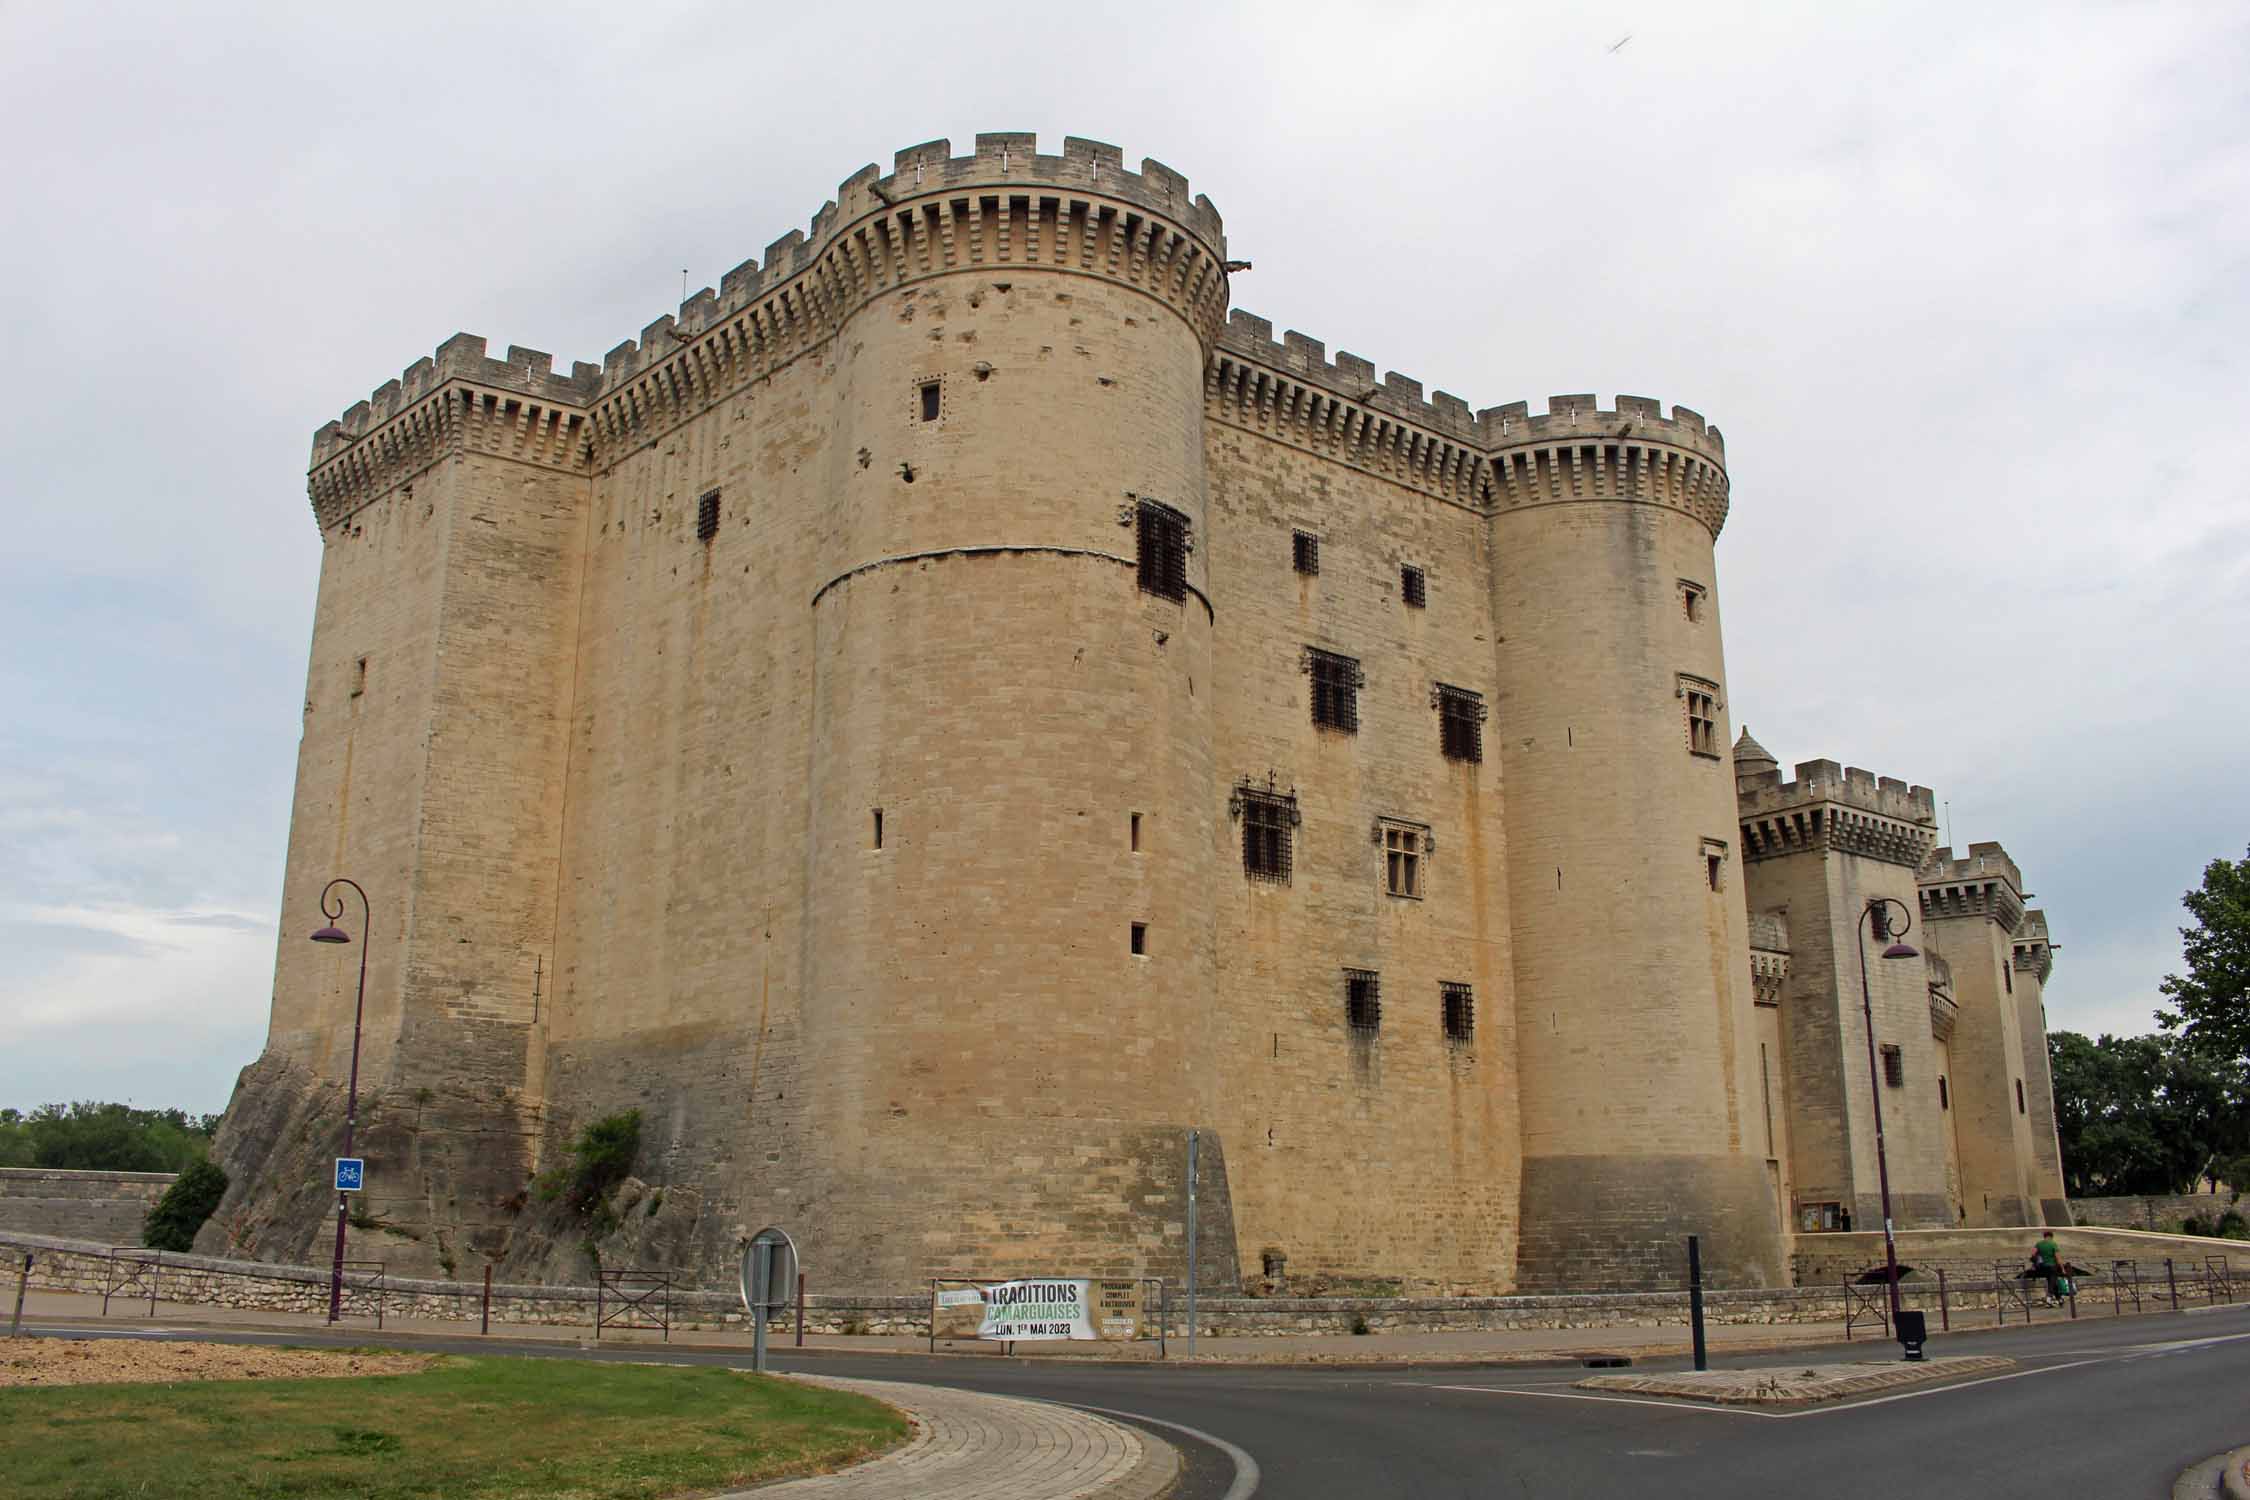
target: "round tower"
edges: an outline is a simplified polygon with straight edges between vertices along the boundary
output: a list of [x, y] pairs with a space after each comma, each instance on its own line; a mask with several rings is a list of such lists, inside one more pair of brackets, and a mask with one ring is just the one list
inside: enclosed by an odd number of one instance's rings
[[[1226, 306], [1223, 236], [1217, 213], [1158, 162], [1127, 173], [1116, 149], [1072, 138], [1061, 156], [1038, 155], [1031, 135], [985, 134], [957, 160], [944, 140], [900, 152], [889, 176], [869, 169], [844, 185], [828, 240], [842, 249], [816, 295], [842, 302], [828, 377], [832, 510], [818, 539], [805, 1009], [807, 1089], [836, 1175], [825, 1192], [840, 1242], [817, 1247], [833, 1280], [893, 1286], [936, 1272], [1178, 1271], [1186, 1132], [1211, 1117], [1204, 1034], [1215, 982], [1209, 891], [1221, 807], [1213, 794], [1212, 620], [1204, 569], [1203, 368]], [[1207, 1249], [1231, 1266], [1223, 1193], [1206, 1198]]]
[[1683, 1277], [1685, 1236], [1700, 1235], [1705, 1272], [1721, 1285], [1775, 1284], [1787, 1279], [1775, 1200], [1761, 1139], [1750, 1139], [1760, 1090], [1713, 550], [1729, 502], [1722, 438], [1693, 412], [1627, 396], [1605, 412], [1588, 396], [1566, 396], [1535, 417], [1521, 403], [1483, 414], [1494, 451], [1494, 607], [1498, 677], [1495, 736], [1502, 746], [1524, 1159], [1519, 1284], [1524, 1290], [1643, 1288]]

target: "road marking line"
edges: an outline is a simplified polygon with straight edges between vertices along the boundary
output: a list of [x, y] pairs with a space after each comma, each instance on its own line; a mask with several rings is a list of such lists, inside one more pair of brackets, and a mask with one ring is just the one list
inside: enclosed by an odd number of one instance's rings
[[1261, 1477], [1259, 1466], [1250, 1454], [1231, 1442], [1196, 1428], [1135, 1412], [1073, 1403], [1056, 1403], [1109, 1416], [1117, 1417], [1183, 1432], [1225, 1453], [1234, 1465], [1235, 1479], [1220, 1500], [1250, 1500], [1257, 1492]]
[[1979, 1385], [2002, 1382], [2105, 1362], [2089, 1359], [1938, 1385], [1917, 1390], [1788, 1412], [1768, 1412], [1737, 1405], [1697, 1404], [1692, 1398], [1658, 1399], [1519, 1388], [1393, 1382], [1400, 1385], [1418, 1385], [1424, 1388], [1492, 1395], [1513, 1395], [1659, 1407], [1663, 1409], [1784, 1420], [1840, 1414], [1875, 1405], [1951, 1393]]
[[1416, 1385], [1425, 1388], [1488, 1395], [1516, 1395], [1611, 1404], [1641, 1405], [1677, 1411], [1764, 1418], [1772, 1418], [1775, 1414], [1738, 1407], [1693, 1404], [1689, 1402], [1635, 1397], [1595, 1395], [1581, 1392], [1396, 1382], [1401, 1385]]

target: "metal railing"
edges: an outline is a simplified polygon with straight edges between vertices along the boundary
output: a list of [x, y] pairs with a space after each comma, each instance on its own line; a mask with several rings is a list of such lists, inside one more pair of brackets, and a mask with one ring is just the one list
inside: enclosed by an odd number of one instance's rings
[[598, 1341], [604, 1328], [623, 1330], [661, 1330], [665, 1342], [669, 1341], [673, 1293], [678, 1279], [673, 1272], [643, 1268], [601, 1269], [596, 1290], [595, 1336]]

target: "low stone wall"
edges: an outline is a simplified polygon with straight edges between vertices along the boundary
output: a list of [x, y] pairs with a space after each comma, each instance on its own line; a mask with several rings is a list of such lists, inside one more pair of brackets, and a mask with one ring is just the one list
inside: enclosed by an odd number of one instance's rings
[[2135, 1197], [2073, 1198], [2070, 1203], [2075, 1222], [2081, 1226], [2126, 1228], [2157, 1232], [2175, 1229], [2188, 1217], [2198, 1215], [2213, 1221], [2232, 1207], [2250, 1216], [2250, 1210], [2238, 1202], [2239, 1194], [2229, 1188], [2218, 1193]]
[[176, 1179], [176, 1174], [61, 1170], [33, 1168], [0, 1168], [0, 1229], [120, 1245], [139, 1245], [145, 1216]]
[[[2250, 1277], [2250, 1243], [2119, 1229], [2079, 1226], [2054, 1230], [2058, 1248], [2065, 1262], [2105, 1275], [2115, 1261], [2133, 1262], [2143, 1279], [2162, 1279], [2166, 1260], [2173, 1262], [2176, 1274], [2201, 1274], [2209, 1258], [2218, 1257], [2229, 1274]], [[1940, 1268], [1958, 1282], [1990, 1281], [1996, 1266], [2024, 1267], [2040, 1234], [2037, 1228], [1992, 1229], [1899, 1231], [1895, 1237], [1900, 1264], [1932, 1278]], [[1856, 1231], [1849, 1233], [1801, 1234], [1793, 1237], [1792, 1270], [1800, 1288], [1849, 1281], [1886, 1264], [1882, 1233]]]
[[[1204, 1336], [1492, 1330], [1686, 1327], [1689, 1315], [1685, 1292], [1472, 1298], [1316, 1298], [1209, 1296], [1199, 1298], [1197, 1323]], [[128, 1309], [136, 1299], [312, 1314], [326, 1310], [330, 1270], [320, 1266], [287, 1266], [148, 1251], [127, 1251], [40, 1235], [0, 1232], [0, 1253], [11, 1268], [33, 1254], [31, 1286], [112, 1297]], [[1715, 1324], [1772, 1325], [1837, 1322], [1851, 1312], [1870, 1322], [1879, 1287], [1854, 1298], [1837, 1277], [1824, 1284], [1781, 1289], [1716, 1289], [1706, 1293], [1706, 1320]], [[347, 1276], [346, 1317], [363, 1320], [404, 1318], [473, 1322], [481, 1316], [482, 1283], [384, 1277], [379, 1294], [371, 1270], [355, 1267]], [[808, 1294], [808, 1332], [924, 1335], [929, 1327], [928, 1292]], [[2003, 1302], [2023, 1292], [2021, 1282], [1994, 1283], [1989, 1262], [1947, 1277], [1942, 1312], [1933, 1269], [1901, 1287], [1905, 1305], [1929, 1312], [1933, 1330], [1948, 1316], [1998, 1315]], [[596, 1288], [494, 1284], [490, 1314], [496, 1324], [595, 1325]], [[734, 1289], [679, 1289], [672, 1294], [672, 1327], [682, 1330], [740, 1330], [747, 1322]], [[2181, 1258], [2176, 1269], [2183, 1300], [2198, 1304], [2235, 1296], [2231, 1283], [2209, 1284], [2201, 1261]], [[2162, 1256], [2141, 1263], [2143, 1301], [2165, 1295]], [[1169, 1327], [1175, 1336], [1185, 1332], [1185, 1296], [1175, 1287], [1169, 1292]], [[2112, 1300], [2106, 1281], [2092, 1280], [2081, 1294], [2100, 1303]], [[1872, 1238], [1880, 1265], [1880, 1236], [1813, 1236], [1822, 1240]], [[2250, 1256], [2233, 1272], [2250, 1285]]]

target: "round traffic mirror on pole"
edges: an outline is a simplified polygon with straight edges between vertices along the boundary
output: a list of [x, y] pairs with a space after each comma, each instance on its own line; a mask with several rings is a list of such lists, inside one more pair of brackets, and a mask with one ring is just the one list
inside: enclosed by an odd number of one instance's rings
[[744, 1243], [739, 1282], [743, 1302], [753, 1321], [753, 1368], [761, 1372], [766, 1370], [767, 1327], [772, 1314], [789, 1306], [801, 1266], [794, 1242], [784, 1229], [769, 1225]]

